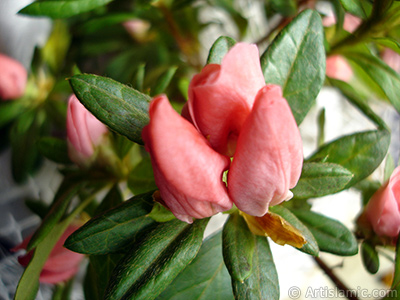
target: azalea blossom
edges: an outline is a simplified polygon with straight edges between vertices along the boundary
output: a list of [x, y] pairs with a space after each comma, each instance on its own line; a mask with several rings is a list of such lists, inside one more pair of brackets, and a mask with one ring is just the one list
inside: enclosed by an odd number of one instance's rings
[[365, 212], [367, 219], [370, 223], [375, 233], [381, 236], [391, 237], [396, 238], [400, 231], [400, 167], [397, 167], [393, 172], [388, 181], [372, 196], [367, 205]]
[[[49, 256], [40, 274], [39, 281], [43, 283], [53, 284], [69, 280], [79, 271], [79, 267], [84, 255], [71, 251], [63, 247], [65, 241], [73, 232], [79, 228], [79, 226], [71, 225], [66, 230], [57, 242]], [[19, 263], [23, 266], [27, 266], [32, 258], [34, 249], [24, 255], [18, 257]], [[24, 240], [21, 244], [11, 250], [16, 251], [26, 248], [31, 238], [31, 236]]]
[[[165, 95], [158, 96], [153, 99], [150, 106], [150, 124], [144, 128], [142, 135], [147, 150], [151, 157], [156, 183], [159, 188], [163, 203], [181, 220], [191, 222], [193, 218], [203, 218], [230, 209], [234, 202], [241, 211], [254, 216], [261, 216], [267, 213], [269, 205], [276, 205], [292, 197], [290, 190], [296, 185], [301, 173], [303, 158], [301, 137], [290, 107], [282, 95], [282, 89], [276, 85], [266, 85], [261, 69], [257, 47], [239, 42], [223, 58], [221, 65], [209, 64], [190, 82], [188, 106], [184, 108], [181, 116], [174, 112]], [[228, 170], [227, 184], [223, 179], [223, 172]]]
[[0, 54], [0, 99], [4, 100], [8, 100], [15, 99], [20, 97], [24, 94], [27, 82], [27, 72], [23, 65], [19, 62], [5, 55]]

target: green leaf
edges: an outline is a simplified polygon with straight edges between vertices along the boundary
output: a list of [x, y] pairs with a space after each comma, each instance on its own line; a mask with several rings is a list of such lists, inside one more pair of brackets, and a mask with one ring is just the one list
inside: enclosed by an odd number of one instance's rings
[[233, 39], [229, 37], [221, 36], [215, 41], [210, 50], [209, 53], [207, 60], [207, 64], [221, 64], [223, 58], [228, 52], [236, 43], [237, 42]]
[[81, 13], [90, 11], [96, 8], [103, 6], [114, 0], [38, 0], [20, 10], [18, 13], [33, 16], [46, 16], [52, 18], [52, 19], [67, 18], [77, 15]]
[[66, 141], [62, 139], [50, 137], [43, 137], [38, 140], [38, 148], [40, 153], [47, 158], [52, 161], [57, 163], [66, 164], [71, 164], [71, 160], [69, 159], [68, 152], [68, 146]]
[[387, 65], [380, 59], [374, 56], [369, 54], [361, 53], [346, 52], [345, 55], [346, 57], [361, 67], [365, 72], [380, 88], [384, 94], [389, 100], [397, 111], [400, 112], [400, 76], [391, 68]]
[[291, 190], [296, 198], [311, 198], [320, 197], [338, 192], [344, 189], [353, 176], [351, 172], [345, 168], [337, 164], [331, 163], [322, 163], [304, 162], [301, 176], [296, 187]]
[[280, 14], [286, 17], [290, 17], [296, 15], [297, 13], [297, 2], [294, 0], [271, 0], [271, 5], [274, 10]]
[[221, 240], [222, 238], [221, 230], [218, 233], [206, 239], [203, 244], [196, 258], [186, 267], [156, 300], [208, 300], [233, 300], [233, 296], [231, 284], [231, 279], [223, 261]]
[[146, 215], [151, 211], [153, 202], [152, 197], [153, 191], [148, 193], [135, 196], [129, 200], [124, 202], [113, 209], [108, 211], [104, 214], [93, 218], [71, 235], [66, 241], [64, 246], [72, 251], [87, 254], [105, 254], [119, 252], [123, 251], [128, 246], [135, 242], [140, 234], [149, 230], [155, 222]]
[[338, 80], [333, 79], [329, 79], [329, 82], [334, 86], [338, 88], [341, 92], [348, 100], [348, 101], [358, 109], [367, 117], [378, 126], [379, 129], [389, 130], [387, 126], [381, 118], [376, 114], [373, 111], [363, 98], [354, 88], [345, 82]]
[[60, 221], [67, 209], [71, 201], [82, 187], [86, 184], [86, 182], [72, 183], [70, 184], [65, 177], [62, 188], [61, 186], [55, 196], [53, 202], [48, 211], [45, 217], [42, 221], [39, 227], [35, 232], [32, 237], [27, 247], [28, 251], [36, 247], [51, 231], [56, 224]]
[[159, 202], [155, 202], [153, 208], [149, 214], [148, 215], [148, 216], [157, 222], [167, 222], [172, 220], [176, 218], [175, 217], [173, 214], [173, 213], [160, 203]]
[[314, 103], [317, 96], [323, 84], [325, 77], [325, 61], [324, 34], [320, 16], [316, 11], [310, 10], [305, 10], [296, 17], [288, 26], [283, 29], [264, 53], [261, 58], [261, 65], [266, 83], [280, 85], [283, 91], [283, 95], [288, 102], [298, 125], [300, 124]]
[[384, 177], [383, 182], [385, 182], [389, 180], [396, 166], [392, 156], [389, 153], [386, 159], [384, 171]]
[[297, 248], [301, 251], [309, 254], [314, 256], [318, 256], [319, 252], [319, 247], [317, 242], [312, 233], [297, 217], [293, 212], [282, 206], [278, 205], [279, 206], [273, 206], [269, 208], [270, 211], [280, 216], [288, 222], [299, 231], [303, 236], [307, 242], [302, 248]]
[[98, 206], [93, 214], [98, 215], [102, 214], [105, 212], [114, 208], [119, 205], [124, 201], [120, 190], [118, 186], [118, 184], [115, 184], [109, 191]]
[[18, 284], [14, 298], [14, 300], [35, 300], [39, 285], [39, 277], [43, 267], [45, 264], [53, 248], [67, 228], [76, 217], [94, 198], [90, 197], [86, 199], [77, 207], [61, 222], [56, 224], [37, 246], [33, 253], [33, 255]]
[[131, 250], [115, 269], [112, 275], [112, 280], [107, 288], [105, 300], [130, 299], [140, 300], [143, 299], [155, 299], [195, 257], [201, 247], [204, 230], [208, 222], [208, 219], [196, 220], [192, 225], [178, 220], [174, 220], [166, 223], [161, 223], [139, 243], [135, 244]]
[[84, 281], [84, 290], [86, 299], [95, 300], [102, 300], [104, 296], [105, 289], [111, 276], [113, 270], [123, 256], [119, 254], [109, 254], [107, 255], [89, 255], [89, 263]]
[[378, 131], [369, 131], [357, 133], [345, 136], [322, 146], [321, 148], [308, 159], [308, 161], [320, 161], [338, 164], [350, 171], [354, 176], [346, 186], [347, 188], [355, 184], [371, 174], [380, 164], [386, 155], [390, 142], [390, 133], [385, 130], [380, 130]]
[[268, 241], [265, 237], [255, 236], [255, 247], [252, 264], [254, 266], [253, 270], [248, 278], [242, 282], [232, 279], [232, 285], [235, 299], [240, 300], [279, 300], [279, 284], [278, 277], [274, 262]]
[[343, 256], [348, 256], [357, 254], [358, 248], [357, 240], [351, 231], [341, 223], [337, 221], [311, 211], [299, 210], [292, 210], [296, 217], [307, 226], [316, 240], [321, 251], [327, 252]]
[[392, 284], [391, 289], [388, 293], [386, 298], [385, 296], [384, 300], [395, 300], [399, 299], [397, 295], [400, 295], [400, 238], [397, 238], [396, 249], [396, 255], [394, 267], [395, 267], [394, 275]]
[[341, 3], [345, 10], [349, 13], [364, 19], [371, 13], [372, 7], [370, 1], [364, 0], [340, 0]]
[[178, 68], [179, 67], [173, 66], [172, 66], [158, 79], [155, 85], [155, 87], [152, 91], [153, 96], [154, 95], [158, 95], [164, 92], [170, 83]]
[[138, 194], [146, 192], [150, 190], [157, 189], [152, 168], [151, 161], [149, 157], [145, 157], [130, 173], [128, 179], [128, 186], [130, 190], [131, 190], [133, 194]]
[[248, 278], [252, 271], [253, 256], [255, 249], [255, 239], [253, 234], [249, 230], [246, 221], [237, 212], [230, 215], [228, 220], [225, 224], [223, 231], [223, 255], [226, 267], [227, 267], [232, 278], [237, 281], [241, 282]]
[[25, 109], [21, 101], [5, 101], [0, 104], [0, 128], [4, 126], [8, 123], [13, 121], [17, 116], [21, 114], [24, 110]]
[[129, 87], [111, 79], [95, 75], [82, 74], [84, 75], [76, 75], [70, 78], [70, 83], [75, 94], [85, 107], [90, 111], [101, 121], [107, 125], [113, 130], [120, 134], [125, 136], [129, 139], [140, 144], [143, 144], [141, 133], [144, 126], [148, 124], [149, 120], [148, 109], [151, 98]]
[[378, 272], [380, 263], [379, 262], [379, 257], [377, 252], [374, 246], [369, 243], [368, 241], [364, 241], [361, 245], [361, 256], [363, 264], [367, 271], [372, 274], [376, 274]]

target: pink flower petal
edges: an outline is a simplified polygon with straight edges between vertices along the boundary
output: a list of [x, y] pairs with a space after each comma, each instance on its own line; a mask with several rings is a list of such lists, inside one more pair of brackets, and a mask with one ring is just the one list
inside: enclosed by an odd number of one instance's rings
[[230, 160], [214, 151], [210, 146], [207, 140], [189, 122], [174, 111], [165, 95], [161, 95], [153, 99], [150, 106], [150, 123], [144, 129], [142, 133], [146, 148], [150, 154], [156, 182], [165, 205], [171, 210], [176, 217], [191, 224], [193, 218], [203, 218], [208, 217], [231, 208], [232, 204], [222, 179], [223, 172], [229, 167]]
[[326, 63], [326, 75], [329, 77], [336, 79], [341, 80], [345, 82], [349, 82], [353, 76], [353, 72], [349, 64], [342, 56], [338, 55], [332, 55], [327, 58]]
[[299, 131], [287, 101], [283, 98], [281, 88], [274, 85], [269, 85], [261, 89], [258, 94], [252, 110], [245, 122], [239, 137], [236, 152], [228, 176], [228, 188], [230, 196], [239, 209], [248, 214], [255, 216], [262, 216], [268, 212], [269, 205], [276, 205], [291, 198], [292, 194], [289, 190], [296, 185], [301, 173], [303, 160], [302, 143]]
[[192, 80], [189, 87], [189, 111], [196, 126], [203, 135], [207, 137], [215, 150], [225, 155], [232, 156], [235, 150], [237, 140], [241, 127], [250, 111], [257, 93], [259, 89], [265, 85], [265, 81], [261, 69], [258, 50], [256, 46], [242, 43], [238, 43], [229, 51], [223, 59], [221, 65], [207, 65], [200, 74], [196, 75]]
[[20, 97], [24, 94], [27, 82], [27, 72], [23, 65], [17, 61], [5, 55], [1, 54], [0, 55], [0, 99], [6, 100], [15, 99]]

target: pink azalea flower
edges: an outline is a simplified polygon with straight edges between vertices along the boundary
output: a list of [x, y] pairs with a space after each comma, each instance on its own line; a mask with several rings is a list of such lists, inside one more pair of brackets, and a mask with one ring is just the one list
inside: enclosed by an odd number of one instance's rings
[[366, 207], [365, 214], [373, 229], [378, 235], [383, 236], [396, 238], [400, 231], [400, 167], [397, 167], [392, 174], [390, 178], [370, 199]]
[[[78, 272], [80, 264], [84, 256], [84, 255], [71, 251], [63, 247], [65, 241], [73, 232], [79, 228], [79, 226], [74, 226], [70, 225], [57, 242], [45, 264], [40, 275], [39, 281], [43, 283], [53, 284], [69, 280], [71, 278]], [[23, 266], [27, 266], [31, 260], [34, 250], [33, 250], [22, 256], [18, 257], [19, 263]], [[12, 249], [14, 252], [22, 249], [26, 249], [31, 237], [28, 237], [18, 246]]]
[[86, 165], [89, 159], [91, 158], [95, 151], [96, 146], [100, 145], [104, 134], [108, 132], [107, 127], [89, 112], [73, 94], [69, 99], [67, 114], [67, 136], [69, 155], [71, 160], [79, 165]]
[[326, 75], [331, 78], [340, 80], [345, 82], [349, 82], [353, 76], [353, 72], [349, 64], [345, 59], [345, 58], [339, 55], [331, 55], [333, 56], [329, 56], [326, 60]]
[[[359, 26], [362, 22], [360, 18], [350, 14], [345, 14], [343, 25], [343, 29], [351, 33], [353, 33]], [[336, 22], [336, 17], [332, 14], [323, 18], [322, 22], [324, 27], [329, 27], [335, 25], [337, 21]]]
[[289, 189], [295, 187], [301, 174], [303, 160], [302, 143], [298, 127], [287, 102], [282, 96], [282, 91], [280, 87], [275, 85], [268, 85], [259, 91], [251, 113], [246, 120], [242, 128], [238, 141], [237, 149], [228, 176], [228, 189], [233, 201], [239, 209], [248, 214], [255, 216], [262, 216], [268, 212], [268, 207], [279, 204], [283, 201], [291, 199], [293, 195]]
[[178, 219], [191, 223], [193, 218], [204, 218], [229, 209], [233, 206], [228, 194], [226, 187], [222, 180], [223, 172], [229, 167], [230, 159], [214, 151], [210, 146], [208, 141], [197, 131], [193, 125], [174, 111], [165, 95], [161, 95], [153, 99], [150, 106], [150, 122], [143, 130], [142, 134], [147, 150], [150, 154], [156, 182], [165, 205], [171, 210]]
[[[150, 124], [144, 128], [142, 135], [147, 150], [150, 154], [154, 171], [156, 183], [160, 190], [162, 201], [179, 219], [191, 223], [193, 218], [203, 218], [229, 209], [233, 202], [245, 213], [255, 216], [262, 216], [267, 212], [270, 205], [276, 205], [293, 196], [289, 190], [296, 185], [301, 173], [303, 159], [302, 144], [299, 131], [287, 101], [283, 98], [281, 87], [274, 85], [266, 85], [261, 70], [257, 48], [253, 45], [239, 43], [228, 52], [220, 65], [211, 64], [205, 67], [202, 72], [194, 77], [190, 85], [188, 106], [184, 107], [181, 117], [172, 109], [165, 96], [159, 96], [153, 99], [150, 106]], [[227, 188], [221, 175], [229, 168]], [[227, 156], [233, 156], [232, 164]]]
[[17, 61], [7, 56], [0, 54], [0, 98], [4, 100], [16, 99], [20, 97], [24, 94], [26, 86], [27, 80], [27, 72], [23, 65]]
[[238, 43], [226, 54], [222, 61], [221, 65], [213, 64], [208, 65], [197, 75], [192, 80], [189, 87], [189, 95], [188, 106], [190, 114], [197, 128], [210, 142], [213, 148], [222, 154], [230, 156], [234, 154], [237, 140], [241, 128], [253, 105], [257, 92], [265, 85], [265, 81], [261, 69], [257, 46], [242, 43]]

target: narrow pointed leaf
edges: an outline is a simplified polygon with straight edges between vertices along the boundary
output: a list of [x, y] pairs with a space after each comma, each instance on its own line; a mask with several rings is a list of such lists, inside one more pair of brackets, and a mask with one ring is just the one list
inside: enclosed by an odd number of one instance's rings
[[372, 55], [363, 53], [354, 53], [350, 52], [345, 54], [346, 58], [351, 60], [362, 68], [381, 89], [397, 111], [400, 112], [400, 76], [391, 68], [387, 65], [380, 59]]
[[291, 108], [297, 124], [300, 124], [312, 106], [323, 84], [325, 77], [325, 61], [324, 34], [320, 16], [316, 11], [310, 10], [305, 10], [296, 17], [288, 26], [283, 29], [264, 53], [261, 58], [261, 65], [266, 83], [275, 84], [282, 86], [284, 96], [287, 100]]
[[138, 300], [147, 299], [155, 299], [195, 257], [201, 247], [204, 230], [208, 222], [208, 219], [196, 220], [192, 225], [178, 220], [174, 220], [166, 223], [161, 223], [139, 243], [134, 245], [130, 252], [125, 256], [115, 269], [112, 275], [112, 280], [107, 288], [105, 300], [132, 299]]
[[155, 87], [152, 92], [153, 96], [158, 95], [165, 92], [166, 89], [170, 83], [178, 68], [179, 67], [173, 66], [172, 66], [161, 76], [157, 82], [156, 81]]
[[83, 74], [81, 75], [76, 75], [70, 78], [70, 84], [76, 96], [91, 113], [113, 130], [120, 134], [125, 136], [129, 139], [143, 145], [141, 134], [143, 127], [147, 125], [149, 121], [148, 109], [151, 98], [150, 97], [112, 79], [95, 75]]
[[339, 165], [331, 163], [320, 163], [306, 162], [303, 166], [302, 173], [298, 183], [292, 190], [293, 193], [296, 198], [307, 198], [320, 197], [338, 192], [344, 189], [347, 184], [352, 178], [353, 174], [345, 168]]
[[231, 278], [225, 266], [222, 255], [222, 232], [220, 232], [206, 239], [203, 244], [197, 256], [178, 276], [156, 300], [207, 300], [211, 299], [216, 300], [233, 300], [233, 296], [231, 284]]
[[348, 256], [357, 254], [358, 250], [358, 246], [357, 241], [353, 233], [345, 226], [341, 223], [335, 220], [311, 211], [299, 210], [292, 210], [296, 217], [307, 226], [315, 238], [321, 251], [327, 252], [343, 256]]
[[50, 160], [57, 163], [66, 164], [71, 164], [71, 160], [69, 159], [67, 142], [65, 140], [57, 138], [49, 137], [44, 137], [38, 140], [38, 148], [40, 153], [44, 156]]
[[395, 300], [399, 299], [400, 291], [400, 238], [397, 239], [396, 248], [396, 255], [394, 267], [395, 267], [394, 275], [392, 284], [391, 289], [388, 293], [387, 297], [383, 298], [386, 300]]
[[73, 198], [78, 192], [85, 184], [84, 182], [73, 184], [75, 183], [69, 184], [65, 179], [64, 186], [69, 185], [65, 190], [60, 189], [55, 196], [55, 198], [40, 226], [35, 232], [32, 237], [27, 247], [28, 251], [36, 247], [51, 231], [56, 224], [60, 221]]
[[379, 261], [379, 257], [377, 252], [374, 246], [369, 243], [368, 241], [364, 241], [361, 245], [361, 255], [364, 266], [368, 272], [372, 274], [376, 274], [379, 269], [379, 265], [380, 265]]
[[361, 18], [366, 18], [370, 13], [372, 9], [372, 6], [369, 0], [341, 0], [340, 1], [342, 5], [348, 13], [352, 14]]
[[229, 37], [222, 36], [217, 39], [212, 46], [209, 52], [209, 54], [207, 60], [207, 64], [221, 64], [223, 58], [232, 47], [236, 44], [235, 40]]
[[81, 13], [85, 12], [90, 11], [98, 7], [105, 5], [114, 0], [57, 0], [59, 1], [51, 0], [38, 0], [19, 11], [20, 14], [24, 14], [34, 16], [46, 16], [55, 19], [64, 18], [68, 18]]
[[155, 224], [154, 220], [146, 215], [151, 211], [153, 204], [152, 192], [149, 193], [138, 195], [110, 210], [103, 214], [92, 219], [72, 234], [65, 242], [65, 247], [73, 251], [86, 254], [105, 254], [123, 251], [127, 246], [133, 243], [141, 232], [148, 230]]
[[228, 220], [225, 224], [223, 231], [223, 257], [230, 274], [233, 279], [241, 282], [250, 276], [252, 270], [253, 254], [255, 250], [255, 240], [253, 234], [250, 233], [245, 220], [238, 212], [230, 215]]
[[346, 188], [350, 187], [370, 175], [380, 164], [383, 160], [388, 150], [390, 142], [390, 133], [385, 130], [380, 130], [378, 131], [367, 131], [344, 136], [336, 140], [324, 145], [307, 160], [310, 161], [320, 161], [338, 164], [350, 171], [354, 176], [346, 186]]
[[289, 210], [282, 206], [274, 206], [270, 207], [270, 211], [274, 213], [279, 215], [288, 222], [294, 227], [302, 234], [305, 239], [307, 243], [300, 248], [297, 248], [301, 251], [309, 254], [314, 256], [318, 256], [319, 252], [319, 247], [316, 240], [313, 235], [311, 231]]
[[253, 256], [253, 269], [250, 276], [242, 282], [232, 278], [232, 285], [235, 297], [238, 300], [279, 300], [279, 284], [278, 277], [274, 262], [267, 238], [259, 236], [255, 236], [255, 250]]

